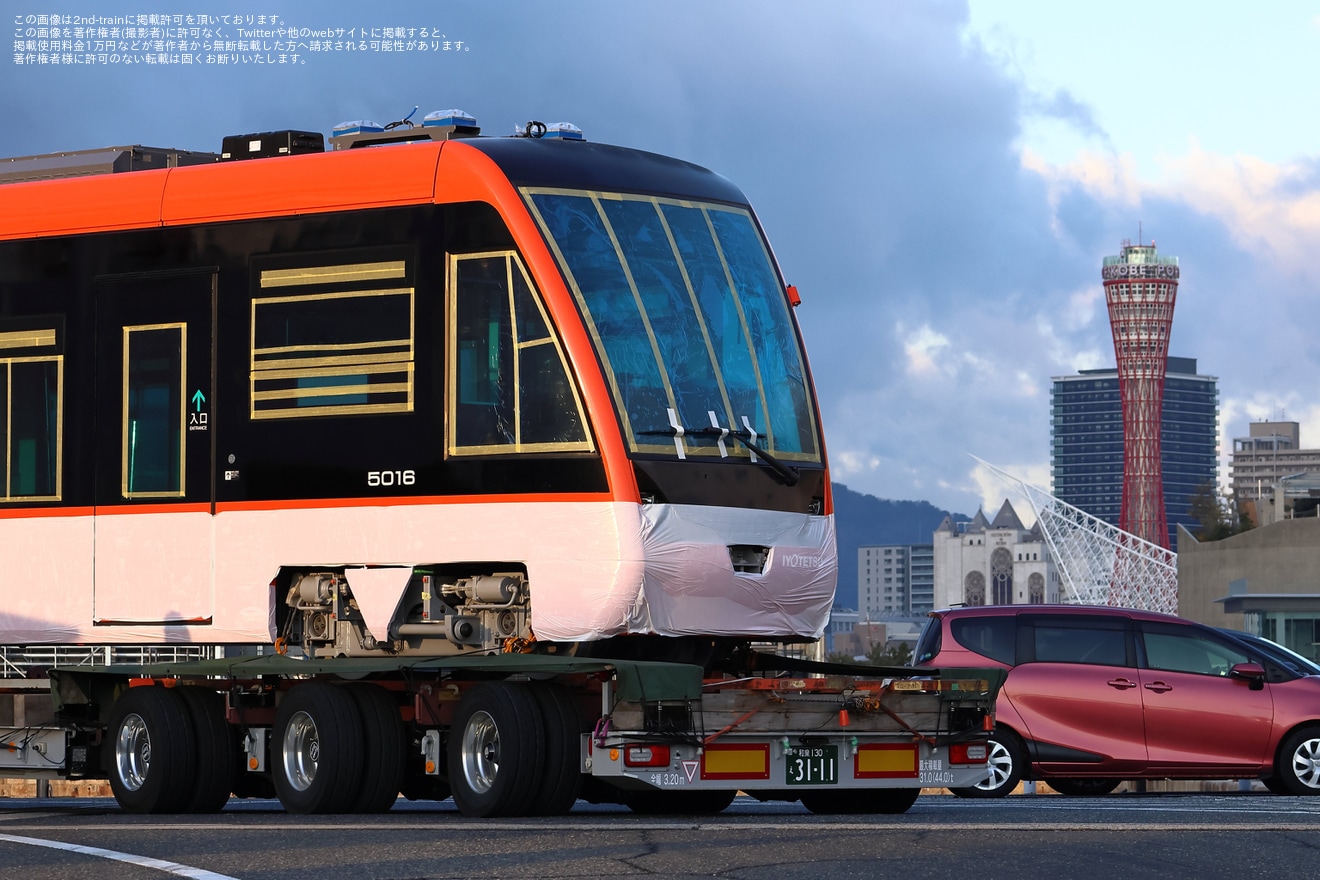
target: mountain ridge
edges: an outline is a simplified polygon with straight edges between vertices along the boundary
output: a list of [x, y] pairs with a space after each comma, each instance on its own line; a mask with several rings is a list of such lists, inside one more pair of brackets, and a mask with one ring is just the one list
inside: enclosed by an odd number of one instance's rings
[[933, 533], [945, 516], [951, 516], [956, 520], [968, 520], [966, 516], [941, 509], [925, 501], [889, 500], [851, 490], [843, 483], [832, 483], [839, 570], [834, 605], [858, 609], [858, 569], [857, 552], [859, 547], [873, 545], [928, 544], [932, 542]]

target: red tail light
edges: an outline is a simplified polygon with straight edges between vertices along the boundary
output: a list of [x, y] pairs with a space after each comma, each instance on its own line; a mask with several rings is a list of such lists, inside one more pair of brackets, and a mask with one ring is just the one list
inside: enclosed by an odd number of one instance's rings
[[949, 746], [949, 763], [954, 764], [982, 764], [987, 761], [989, 748], [986, 743], [973, 742], [956, 744]]
[[671, 762], [671, 754], [669, 745], [627, 745], [623, 756], [625, 765], [631, 767], [668, 767]]

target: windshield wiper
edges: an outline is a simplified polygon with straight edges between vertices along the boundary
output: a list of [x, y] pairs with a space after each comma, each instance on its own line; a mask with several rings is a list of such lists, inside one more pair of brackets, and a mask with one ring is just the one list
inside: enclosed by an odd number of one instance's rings
[[671, 425], [667, 428], [639, 432], [640, 435], [661, 435], [674, 436], [680, 457], [684, 456], [676, 438], [685, 436], [714, 437], [719, 441], [722, 456], [726, 454], [723, 445], [723, 437], [731, 436], [749, 450], [753, 463], [759, 457], [780, 482], [789, 487], [795, 486], [800, 480], [800, 472], [795, 468], [785, 464], [769, 453], [755, 442], [757, 435], [748, 425], [746, 431], [736, 431], [715, 425], [699, 428], [688, 428], [678, 423], [673, 410], [669, 410]]

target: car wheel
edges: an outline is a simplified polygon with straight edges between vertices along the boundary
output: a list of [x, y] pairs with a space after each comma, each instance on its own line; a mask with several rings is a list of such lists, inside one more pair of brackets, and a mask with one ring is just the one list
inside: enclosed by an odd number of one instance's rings
[[1025, 771], [1025, 749], [1017, 735], [1005, 728], [999, 728], [988, 738], [989, 750], [986, 766], [986, 778], [974, 786], [951, 788], [951, 792], [957, 796], [967, 798], [996, 798], [1006, 796], [1017, 787]]
[[1051, 787], [1060, 794], [1070, 796], [1102, 796], [1111, 793], [1121, 784], [1122, 780], [1114, 779], [1086, 778], [1051, 778], [1046, 780]]
[[1320, 727], [1309, 727], [1294, 732], [1284, 739], [1276, 759], [1275, 778], [1290, 795], [1320, 795]]
[[1281, 795], [1292, 795], [1293, 793], [1278, 776], [1267, 776], [1260, 779], [1266, 790], [1274, 794]]

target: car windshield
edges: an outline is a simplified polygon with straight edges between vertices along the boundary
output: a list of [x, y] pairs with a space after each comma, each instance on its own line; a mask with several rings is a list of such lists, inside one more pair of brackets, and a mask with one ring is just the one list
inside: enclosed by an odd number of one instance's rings
[[748, 455], [746, 445], [724, 441], [722, 431], [733, 431], [778, 458], [814, 462], [821, 460], [813, 401], [798, 340], [780, 280], [751, 212], [745, 207], [635, 194], [528, 188], [523, 191], [579, 305], [608, 379], [632, 451], [705, 455]]
[[1298, 675], [1320, 675], [1320, 665], [1282, 645], [1264, 637], [1231, 629], [1221, 629], [1221, 631], [1264, 654], [1270, 659], [1285, 666]]

